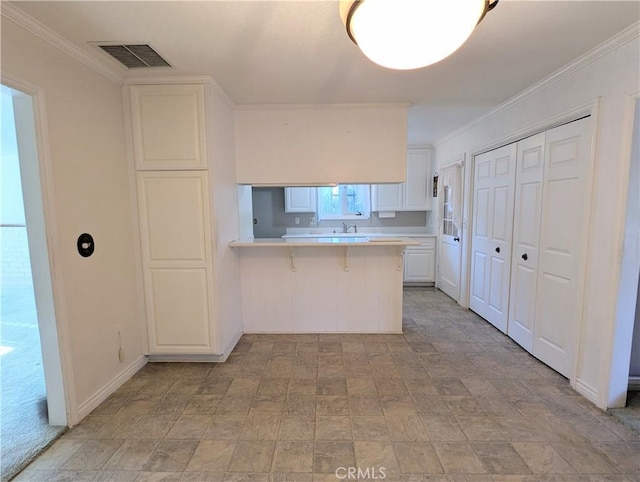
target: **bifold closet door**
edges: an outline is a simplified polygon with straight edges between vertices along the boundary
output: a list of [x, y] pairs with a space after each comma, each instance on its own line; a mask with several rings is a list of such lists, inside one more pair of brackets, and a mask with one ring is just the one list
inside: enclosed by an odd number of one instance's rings
[[591, 149], [591, 122], [589, 117], [546, 131], [546, 140], [543, 195], [540, 231], [540, 240], [533, 348], [532, 354], [563, 375], [571, 377], [574, 370], [574, 358], [580, 321], [582, 314], [584, 279], [591, 197], [590, 183], [592, 170]]
[[475, 157], [471, 271], [471, 285], [470, 308], [503, 332], [507, 332], [513, 216], [516, 155], [516, 144], [514, 143]]
[[545, 151], [545, 133], [541, 133], [518, 142], [517, 149], [513, 241], [513, 250], [511, 264], [511, 276], [508, 330], [508, 335], [529, 352], [532, 351], [533, 344], [538, 268], [538, 250], [542, 203], [543, 172]]

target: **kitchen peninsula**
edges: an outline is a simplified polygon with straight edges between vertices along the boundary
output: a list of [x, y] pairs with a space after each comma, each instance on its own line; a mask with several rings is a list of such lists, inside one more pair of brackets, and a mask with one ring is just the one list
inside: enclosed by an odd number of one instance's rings
[[402, 333], [402, 321], [403, 249], [420, 243], [409, 238], [328, 235], [327, 237], [305, 238], [270, 238], [237, 240], [230, 243], [231, 248], [240, 250], [243, 302], [244, 333]]

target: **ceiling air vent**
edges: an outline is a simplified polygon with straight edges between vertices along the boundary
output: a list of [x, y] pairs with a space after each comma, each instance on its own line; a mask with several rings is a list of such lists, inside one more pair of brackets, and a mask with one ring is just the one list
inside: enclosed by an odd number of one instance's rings
[[128, 68], [170, 67], [171, 65], [155, 51], [152, 47], [147, 44], [123, 45], [106, 44], [97, 46]]

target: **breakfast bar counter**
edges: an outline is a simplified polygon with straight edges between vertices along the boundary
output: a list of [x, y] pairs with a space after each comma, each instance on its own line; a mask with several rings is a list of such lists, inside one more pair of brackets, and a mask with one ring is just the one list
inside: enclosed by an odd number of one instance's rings
[[231, 242], [230, 246], [239, 251], [242, 281], [243, 305], [243, 324], [245, 333], [402, 333], [402, 315], [403, 251], [405, 247], [420, 244], [413, 239], [396, 237], [330, 236], [325, 237], [243, 239]]

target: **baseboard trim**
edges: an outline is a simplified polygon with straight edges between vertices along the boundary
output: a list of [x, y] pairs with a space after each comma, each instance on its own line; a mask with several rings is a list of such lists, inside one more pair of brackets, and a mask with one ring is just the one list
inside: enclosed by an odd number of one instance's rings
[[244, 332], [240, 331], [234, 335], [230, 342], [221, 354], [207, 355], [188, 355], [182, 354], [150, 355], [147, 356], [149, 362], [217, 362], [215, 363], [225, 362], [243, 334]]
[[81, 403], [78, 408], [78, 422], [88, 415], [113, 393], [143, 367], [145, 366], [148, 360], [146, 356], [141, 356], [125, 369], [88, 399]]
[[629, 376], [628, 385], [628, 390], [639, 391], [640, 391], [640, 376]]
[[575, 390], [597, 406], [601, 406], [598, 402], [598, 393], [595, 389], [579, 379], [577, 379], [574, 386]]
[[198, 355], [171, 354], [167, 355], [148, 355], [148, 361], [152, 363], [155, 362], [224, 362], [227, 358], [224, 354], [216, 355]]

